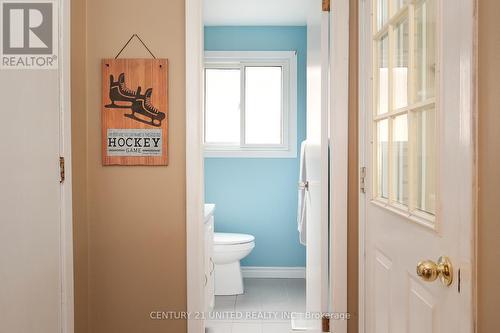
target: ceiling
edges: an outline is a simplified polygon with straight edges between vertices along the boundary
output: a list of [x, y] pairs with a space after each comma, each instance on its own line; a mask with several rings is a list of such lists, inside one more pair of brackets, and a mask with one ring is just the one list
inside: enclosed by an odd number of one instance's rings
[[308, 9], [312, 1], [310, 0], [204, 0], [204, 23], [208, 26], [227, 26], [272, 25], [279, 26], [306, 25]]

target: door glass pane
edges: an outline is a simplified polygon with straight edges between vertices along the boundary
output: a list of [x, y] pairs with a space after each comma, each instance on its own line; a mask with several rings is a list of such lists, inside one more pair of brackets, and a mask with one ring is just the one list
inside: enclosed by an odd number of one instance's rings
[[393, 12], [394, 10], [393, 16], [396, 13], [408, 3], [408, 0], [392, 0], [393, 8]]
[[377, 78], [378, 84], [377, 101], [377, 114], [381, 114], [385, 113], [389, 111], [388, 99], [389, 93], [388, 67], [389, 63], [389, 39], [387, 33], [378, 43], [378, 63]]
[[434, 109], [429, 109], [423, 111], [417, 112], [415, 116], [416, 120], [416, 164], [416, 183], [417, 187], [416, 198], [416, 208], [431, 214], [435, 214], [436, 198], [436, 130], [435, 113]]
[[399, 109], [408, 106], [408, 51], [409, 49], [408, 20], [403, 20], [395, 29], [395, 58], [394, 67], [392, 71], [393, 87], [393, 109]]
[[220, 143], [239, 144], [240, 140], [240, 69], [205, 69], [205, 143]]
[[385, 119], [378, 122], [377, 123], [377, 185], [378, 197], [388, 199], [389, 196], [388, 191], [388, 175], [389, 171], [388, 150], [389, 135], [388, 126], [388, 121], [389, 120]]
[[400, 203], [406, 205], [408, 204], [408, 118], [406, 114], [394, 118], [393, 123], [393, 133], [392, 131], [393, 149], [392, 155], [393, 163], [393, 177], [392, 186], [395, 200]]
[[436, 57], [436, 7], [435, 0], [425, 0], [416, 5], [415, 12], [415, 89], [415, 102], [424, 101], [435, 96]]
[[245, 88], [245, 144], [282, 144], [282, 67], [245, 67], [245, 79], [246, 83]]
[[387, 23], [388, 19], [388, 0], [376, 0], [377, 4], [377, 29], [380, 29]]

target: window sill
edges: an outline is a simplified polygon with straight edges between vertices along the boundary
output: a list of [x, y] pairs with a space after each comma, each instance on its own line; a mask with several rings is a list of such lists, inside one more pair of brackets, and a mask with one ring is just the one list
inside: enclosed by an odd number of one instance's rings
[[236, 150], [232, 150], [228, 149], [226, 150], [204, 149], [204, 157], [207, 158], [297, 158], [297, 154], [296, 149], [286, 150], [244, 150], [240, 149]]

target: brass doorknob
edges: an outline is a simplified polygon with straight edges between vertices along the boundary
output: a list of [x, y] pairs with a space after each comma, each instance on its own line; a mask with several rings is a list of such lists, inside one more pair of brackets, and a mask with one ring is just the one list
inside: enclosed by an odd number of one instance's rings
[[417, 275], [425, 281], [431, 282], [436, 280], [439, 276], [441, 282], [446, 286], [450, 286], [453, 281], [453, 267], [451, 262], [448, 257], [444, 256], [439, 258], [437, 264], [431, 260], [420, 261], [417, 265]]

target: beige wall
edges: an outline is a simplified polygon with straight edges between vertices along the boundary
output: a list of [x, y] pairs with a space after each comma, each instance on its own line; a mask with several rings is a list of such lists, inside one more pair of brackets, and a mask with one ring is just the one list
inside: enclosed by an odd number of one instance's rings
[[478, 333], [498, 332], [499, 328], [498, 309], [500, 298], [500, 260], [500, 212], [499, 208], [500, 198], [500, 61], [500, 0], [478, 0], [479, 10], [479, 42], [478, 65], [479, 69], [478, 78], [479, 126], [479, 193], [478, 216], [478, 308]]
[[[75, 267], [76, 321], [77, 333], [178, 332], [186, 331], [186, 323], [182, 321], [155, 321], [148, 319], [151, 311], [180, 311], [186, 309], [185, 199], [185, 71], [184, 0], [105, 0], [86, 0], [86, 29], [80, 30], [85, 20], [85, 0], [73, 0], [74, 11], [73, 52], [73, 126], [75, 166]], [[101, 167], [100, 139], [101, 59], [113, 57], [133, 33], [139, 34], [157, 56], [169, 59], [170, 72], [169, 83], [169, 167]], [[148, 53], [135, 40], [121, 57], [148, 57]], [[85, 30], [86, 34], [86, 60], [85, 56]]]
[[89, 305], [88, 298], [88, 225], [87, 202], [87, 139], [86, 76], [86, 5], [85, 0], [72, 0], [71, 5], [71, 77], [72, 125], [73, 193], [73, 217], [74, 253], [75, 333], [88, 333], [88, 309]]

